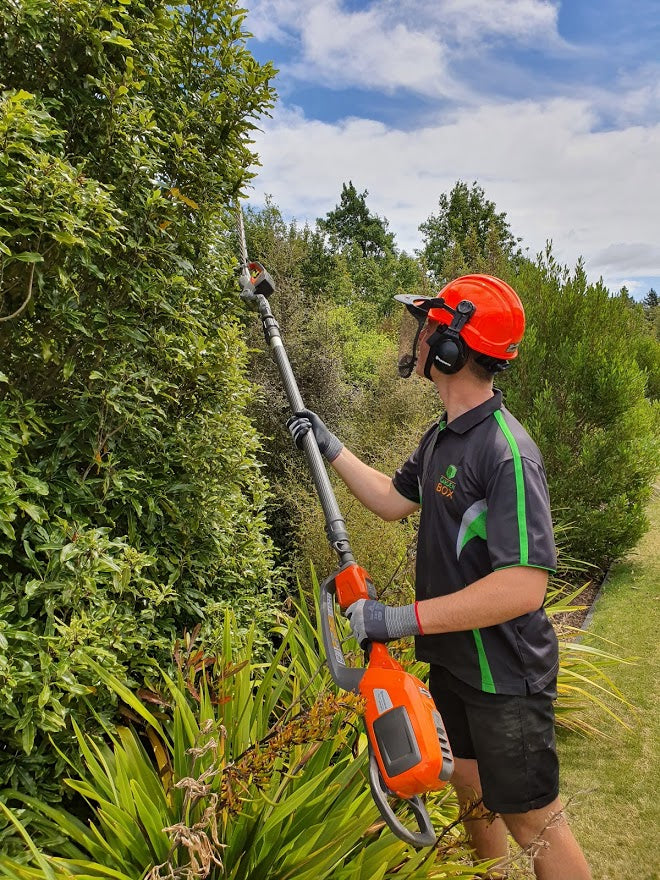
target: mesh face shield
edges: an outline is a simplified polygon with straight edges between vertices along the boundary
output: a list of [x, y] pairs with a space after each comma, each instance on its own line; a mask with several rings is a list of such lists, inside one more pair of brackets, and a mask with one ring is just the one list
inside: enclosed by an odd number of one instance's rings
[[419, 337], [428, 317], [429, 311], [433, 308], [442, 307], [442, 300], [437, 297], [429, 297], [406, 294], [398, 294], [393, 298], [405, 305], [405, 312], [400, 325], [398, 366], [399, 375], [403, 378], [411, 377], [417, 361], [417, 353]]
[[400, 326], [398, 361], [397, 365], [399, 376], [403, 378], [411, 377], [417, 361], [417, 352], [419, 336], [427, 320], [427, 312], [406, 306]]

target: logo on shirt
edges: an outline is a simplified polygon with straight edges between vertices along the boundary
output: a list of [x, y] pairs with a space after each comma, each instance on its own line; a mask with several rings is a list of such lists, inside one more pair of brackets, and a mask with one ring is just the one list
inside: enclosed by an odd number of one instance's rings
[[457, 473], [457, 467], [451, 463], [446, 469], [445, 474], [439, 477], [439, 480], [436, 486], [436, 492], [440, 493], [442, 496], [448, 499], [452, 499], [456, 486], [454, 479]]

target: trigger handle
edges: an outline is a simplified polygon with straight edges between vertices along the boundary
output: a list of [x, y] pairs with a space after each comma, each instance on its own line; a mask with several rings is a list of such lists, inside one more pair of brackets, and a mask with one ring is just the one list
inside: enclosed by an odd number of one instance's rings
[[332, 679], [338, 687], [355, 693], [359, 693], [359, 685], [365, 673], [365, 668], [350, 667], [346, 663], [341, 644], [337, 631], [334, 607], [336, 584], [336, 579], [334, 574], [322, 582], [320, 588], [320, 601], [319, 606], [322, 638], [327, 662]]

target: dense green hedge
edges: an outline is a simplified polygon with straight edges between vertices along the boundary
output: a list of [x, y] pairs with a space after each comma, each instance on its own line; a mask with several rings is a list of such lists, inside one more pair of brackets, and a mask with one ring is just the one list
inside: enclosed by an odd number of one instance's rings
[[0, 780], [28, 791], [58, 787], [48, 735], [71, 736], [64, 726], [69, 713], [92, 725], [91, 711], [108, 714], [112, 700], [83, 661], [90, 654], [137, 687], [153, 661], [169, 659], [175, 635], [201, 621], [207, 642], [213, 643], [227, 603], [235, 605], [239, 629], [268, 616], [274, 565], [262, 510], [269, 494], [257, 460], [258, 438], [245, 412], [253, 393], [245, 372], [246, 349], [235, 316], [234, 256], [225, 245], [228, 209], [253, 160], [249, 138], [256, 116], [269, 106], [271, 67], [258, 65], [246, 50], [240, 9], [232, 2], [169, 3], [164, 0], [78, 0], [65, 4], [21, 0], [0, 11], [0, 152], [2, 295], [0, 318], [0, 525], [2, 569], [0, 580]]

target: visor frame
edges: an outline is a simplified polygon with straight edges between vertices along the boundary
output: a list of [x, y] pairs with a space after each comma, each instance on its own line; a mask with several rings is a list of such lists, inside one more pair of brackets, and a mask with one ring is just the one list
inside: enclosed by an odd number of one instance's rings
[[427, 297], [410, 294], [395, 294], [394, 299], [404, 304], [409, 313], [417, 318], [423, 315], [427, 315], [432, 308], [442, 307], [442, 300], [439, 296]]

